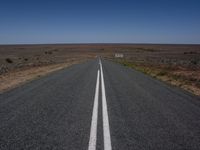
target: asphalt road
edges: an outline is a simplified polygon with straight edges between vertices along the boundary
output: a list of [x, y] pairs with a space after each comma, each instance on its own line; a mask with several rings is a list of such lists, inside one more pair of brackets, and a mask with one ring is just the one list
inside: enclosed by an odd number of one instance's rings
[[104, 150], [181, 150], [200, 150], [200, 98], [192, 95], [182, 90], [165, 84], [139, 72], [109, 61], [96, 59], [88, 62], [70, 67], [33, 81], [27, 84], [0, 95], [0, 150], [13, 150], [32, 149], [43, 150], [47, 149], [60, 150]]

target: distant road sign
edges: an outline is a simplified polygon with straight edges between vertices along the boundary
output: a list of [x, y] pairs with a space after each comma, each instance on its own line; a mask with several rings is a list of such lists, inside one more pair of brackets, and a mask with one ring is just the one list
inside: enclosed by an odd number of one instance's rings
[[115, 53], [115, 58], [123, 58], [125, 56], [121, 53]]

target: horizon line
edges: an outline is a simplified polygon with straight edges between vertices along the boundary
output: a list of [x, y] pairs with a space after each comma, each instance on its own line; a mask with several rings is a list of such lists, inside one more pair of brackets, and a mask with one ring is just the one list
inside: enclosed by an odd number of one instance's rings
[[112, 45], [110, 44], [119, 45], [200, 45], [200, 43], [150, 43], [152, 42], [148, 43], [149, 42], [143, 43], [132, 43], [126, 42], [128, 43], [124, 42], [107, 42], [103, 43], [105, 42], [101, 43], [102, 42], [98, 43], [94, 42], [89, 43], [88, 41], [88, 43], [86, 42], [80, 43], [82, 42], [78, 43], [79, 42], [75, 43], [77, 42], [67, 43], [61, 42], [58, 42], [54, 43], [12, 43], [4, 44], [0, 44], [0, 46], [13, 46], [17, 45], [15, 46], [20, 45]]

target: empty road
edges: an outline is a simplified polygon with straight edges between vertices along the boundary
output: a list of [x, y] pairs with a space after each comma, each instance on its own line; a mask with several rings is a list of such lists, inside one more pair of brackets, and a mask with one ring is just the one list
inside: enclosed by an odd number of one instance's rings
[[96, 59], [82, 64], [75, 65], [30, 82], [20, 87], [4, 93], [0, 95], [0, 150], [92, 150], [200, 150], [200, 98], [192, 95], [184, 91], [166, 84], [132, 69], [123, 66], [103, 59]]

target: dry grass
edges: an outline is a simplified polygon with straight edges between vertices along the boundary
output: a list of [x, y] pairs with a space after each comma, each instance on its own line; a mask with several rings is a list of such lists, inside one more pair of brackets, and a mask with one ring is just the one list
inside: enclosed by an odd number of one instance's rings
[[0, 46], [0, 93], [16, 87], [27, 82], [39, 77], [69, 66], [73, 64], [92, 59], [96, 56], [96, 53], [86, 49], [79, 49], [79, 46], [65, 45], [13, 45], [7, 46]]
[[0, 89], [7, 89], [16, 85], [23, 83], [23, 81], [31, 80], [36, 77], [39, 76], [38, 72], [43, 71], [46, 73], [56, 70], [64, 64], [67, 64], [72, 61], [81, 61], [90, 59], [94, 59], [97, 55], [108, 59], [116, 61], [114, 57], [114, 53], [123, 53], [125, 62], [120, 62], [126, 65], [135, 68], [145, 73], [174, 85], [179, 86], [197, 95], [200, 95], [199, 89], [200, 85], [199, 81], [200, 73], [199, 75], [200, 65], [200, 45], [167, 45], [145, 44], [67, 44], [60, 44], [56, 45], [16, 45], [0, 46]]
[[117, 62], [124, 65], [125, 66], [130, 67], [149, 75], [153, 77], [168, 83], [172, 85], [177, 86], [196, 95], [200, 96], [200, 70], [194, 70], [183, 68], [177, 67], [179, 68], [171, 67], [173, 68], [162, 66], [156, 66], [141, 64], [137, 63], [129, 62], [125, 60], [118, 60]]

